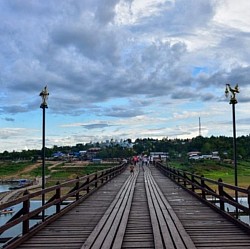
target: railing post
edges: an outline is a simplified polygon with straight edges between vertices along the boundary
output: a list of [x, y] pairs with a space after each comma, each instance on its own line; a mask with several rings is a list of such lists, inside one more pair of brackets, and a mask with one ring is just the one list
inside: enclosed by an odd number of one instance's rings
[[204, 190], [205, 186], [204, 175], [201, 175], [201, 187], [203, 188], [202, 191], [202, 198], [205, 199], [206, 199], [205, 191]]
[[178, 169], [177, 171], [177, 178], [179, 184], [180, 182], [180, 173]]
[[250, 186], [249, 184], [248, 191], [248, 206], [250, 210]]
[[167, 164], [165, 168], [161, 167], [161, 169], [164, 173], [165, 175], [169, 177], [169, 168]]
[[97, 177], [97, 173], [95, 173], [95, 179], [94, 177], [95, 181], [95, 188], [97, 188], [98, 184]]
[[176, 181], [176, 173], [175, 169], [172, 170], [173, 176], [173, 180]]
[[88, 185], [86, 190], [87, 190], [87, 193], [89, 193], [90, 189], [89, 185], [87, 184], [89, 184], [90, 180], [89, 179], [89, 175], [86, 180], [86, 185]]
[[184, 186], [186, 189], [187, 185], [187, 181], [186, 183], [187, 176], [185, 171], [183, 175], [184, 177]]
[[[58, 199], [59, 200], [61, 196], [61, 188], [60, 186], [57, 190], [56, 188], [56, 199]], [[56, 213], [59, 213], [61, 208], [60, 205], [60, 203], [57, 203], [56, 206]], [[56, 185], [60, 185], [60, 184], [59, 180], [56, 184]]]
[[104, 180], [103, 178], [104, 172], [102, 172], [101, 175], [101, 184], [103, 184]]
[[[80, 183], [79, 182], [79, 177], [77, 176], [76, 178], [77, 180], [75, 188], [78, 190], [79, 190]], [[76, 201], [79, 200], [79, 192], [77, 192], [76, 195]]]
[[[225, 211], [225, 204], [223, 200], [221, 200], [221, 196], [222, 198], [224, 196], [224, 192], [223, 187], [222, 185], [218, 185], [218, 190], [220, 198], [220, 209], [223, 211]], [[218, 181], [220, 183], [222, 183], [223, 182], [221, 178], [219, 178]]]
[[108, 179], [109, 169], [108, 171], [107, 169], [105, 173], [106, 175], [106, 182]]
[[194, 175], [192, 173], [191, 177], [192, 183], [192, 191], [195, 192], [194, 181]]
[[110, 175], [111, 171], [110, 168], [109, 170], [108, 168], [108, 181], [111, 177], [111, 173]]
[[[22, 224], [22, 234], [24, 235], [28, 233], [29, 231], [29, 219], [25, 220], [24, 220]], [[24, 201], [23, 204], [23, 215], [25, 215], [29, 213], [30, 205], [30, 199], [28, 199]], [[29, 194], [28, 190], [26, 189], [24, 193], [23, 194], [24, 196]]]
[[168, 171], [168, 175], [171, 180], [173, 178], [172, 171], [171, 167], [167, 166]]

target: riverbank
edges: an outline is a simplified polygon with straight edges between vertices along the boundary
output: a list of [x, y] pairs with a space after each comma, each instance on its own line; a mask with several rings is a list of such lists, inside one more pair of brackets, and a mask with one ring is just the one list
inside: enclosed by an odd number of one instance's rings
[[5, 203], [7, 202], [18, 198], [21, 197], [26, 190], [31, 191], [40, 190], [40, 189], [42, 185], [42, 180], [41, 178], [37, 178], [37, 179], [33, 184], [33, 185], [28, 186], [21, 188], [13, 190], [7, 191], [0, 193], [0, 204]]

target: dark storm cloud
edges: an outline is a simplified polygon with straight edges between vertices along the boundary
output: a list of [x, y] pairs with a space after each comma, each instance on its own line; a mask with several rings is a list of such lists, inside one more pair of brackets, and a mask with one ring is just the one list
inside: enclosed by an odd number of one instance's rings
[[2, 107], [2, 112], [7, 113], [13, 114], [20, 113], [28, 112], [29, 110], [30, 109], [26, 106], [13, 105], [11, 106], [6, 106]]
[[14, 122], [16, 120], [13, 118], [7, 118], [7, 117], [3, 120], [10, 122]]
[[104, 110], [103, 115], [107, 116], [116, 117], [124, 117], [122, 118], [134, 117], [145, 114], [144, 113], [144, 112], [139, 109], [135, 108], [123, 107], [112, 107], [114, 108]]
[[84, 129], [89, 129], [89, 130], [93, 129], [97, 129], [104, 128], [112, 126], [112, 125], [105, 124], [99, 123], [98, 124], [94, 124], [82, 125], [82, 127], [86, 128]]

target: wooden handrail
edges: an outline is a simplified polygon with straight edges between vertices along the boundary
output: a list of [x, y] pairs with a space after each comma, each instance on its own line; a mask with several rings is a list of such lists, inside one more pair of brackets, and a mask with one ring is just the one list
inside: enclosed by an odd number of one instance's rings
[[[228, 213], [230, 217], [232, 217], [236, 223], [244, 228], [250, 232], [250, 227], [249, 225], [238, 220], [238, 217], [233, 217], [229, 211], [224, 208], [226, 203], [232, 206], [241, 211], [239, 214], [243, 213], [250, 216], [250, 185], [247, 189], [224, 183], [221, 178], [217, 181], [185, 171], [173, 168], [168, 165], [164, 165], [160, 162], [156, 162], [155, 166], [163, 172], [167, 176], [181, 186], [186, 189], [195, 196], [211, 206], [215, 209], [219, 209], [222, 213]], [[225, 190], [226, 189], [233, 190], [238, 192], [238, 196], [243, 196], [247, 198], [248, 208], [235, 200], [233, 196], [229, 195]], [[206, 183], [211, 183], [217, 186], [218, 193], [209, 187]], [[219, 202], [219, 207], [215, 204]]]
[[[60, 217], [60, 213], [64, 213], [63, 209], [69, 209], [69, 206], [74, 206], [74, 202], [78, 202], [85, 199], [90, 194], [108, 181], [115, 176], [119, 174], [125, 169], [127, 164], [124, 163], [115, 167], [104, 170], [99, 171], [92, 174], [81, 177], [71, 180], [60, 183], [59, 182], [54, 186], [49, 187], [43, 190], [40, 190], [33, 193], [25, 192], [23, 196], [15, 200], [4, 203], [0, 205], [0, 210], [7, 209], [15, 205], [23, 203], [21, 209], [7, 222], [0, 227], [0, 234], [19, 224], [22, 224], [22, 230], [19, 232], [23, 235], [25, 235], [32, 231], [32, 228], [38, 229], [39, 226], [43, 227], [43, 223], [48, 224], [48, 220], [50, 220], [50, 217], [56, 216]], [[42, 206], [30, 211], [30, 203], [32, 198], [41, 199], [42, 195], [48, 194], [49, 193], [54, 193], [50, 199]], [[39, 224], [35, 224], [34, 226], [30, 227], [30, 219], [37, 219], [41, 218], [39, 214], [53, 206], [57, 207], [54, 214], [46, 216], [44, 221], [40, 219]], [[63, 193], [62, 189], [71, 186], [71, 189], [65, 194], [61, 194]], [[67, 206], [62, 206], [65, 201], [69, 201]], [[19, 239], [21, 240], [23, 236], [19, 235]], [[14, 241], [12, 237], [10, 241]]]

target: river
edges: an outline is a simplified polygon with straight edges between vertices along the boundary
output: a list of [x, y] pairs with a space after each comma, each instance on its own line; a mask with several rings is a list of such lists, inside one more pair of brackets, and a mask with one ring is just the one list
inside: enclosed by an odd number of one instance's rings
[[[15, 226], [1, 234], [0, 237], [1, 238], [11, 237], [19, 235], [21, 233], [22, 225], [23, 224], [19, 224]], [[14, 213], [12, 214], [1, 214], [0, 217], [0, 226], [4, 225], [14, 214], [22, 208], [22, 204], [18, 204], [18, 205], [11, 206], [14, 211]], [[3, 192], [9, 191], [9, 188], [14, 186], [11, 184], [0, 184], [0, 193]], [[41, 206], [41, 201], [31, 201], [30, 208], [31, 211]], [[54, 213], [55, 213], [55, 208], [54, 206], [45, 211], [47, 212], [44, 214], [46, 215], [50, 215]], [[38, 220], [31, 220], [30, 223], [30, 227], [31, 227], [40, 221]], [[0, 242], [0, 246], [2, 245]]]

